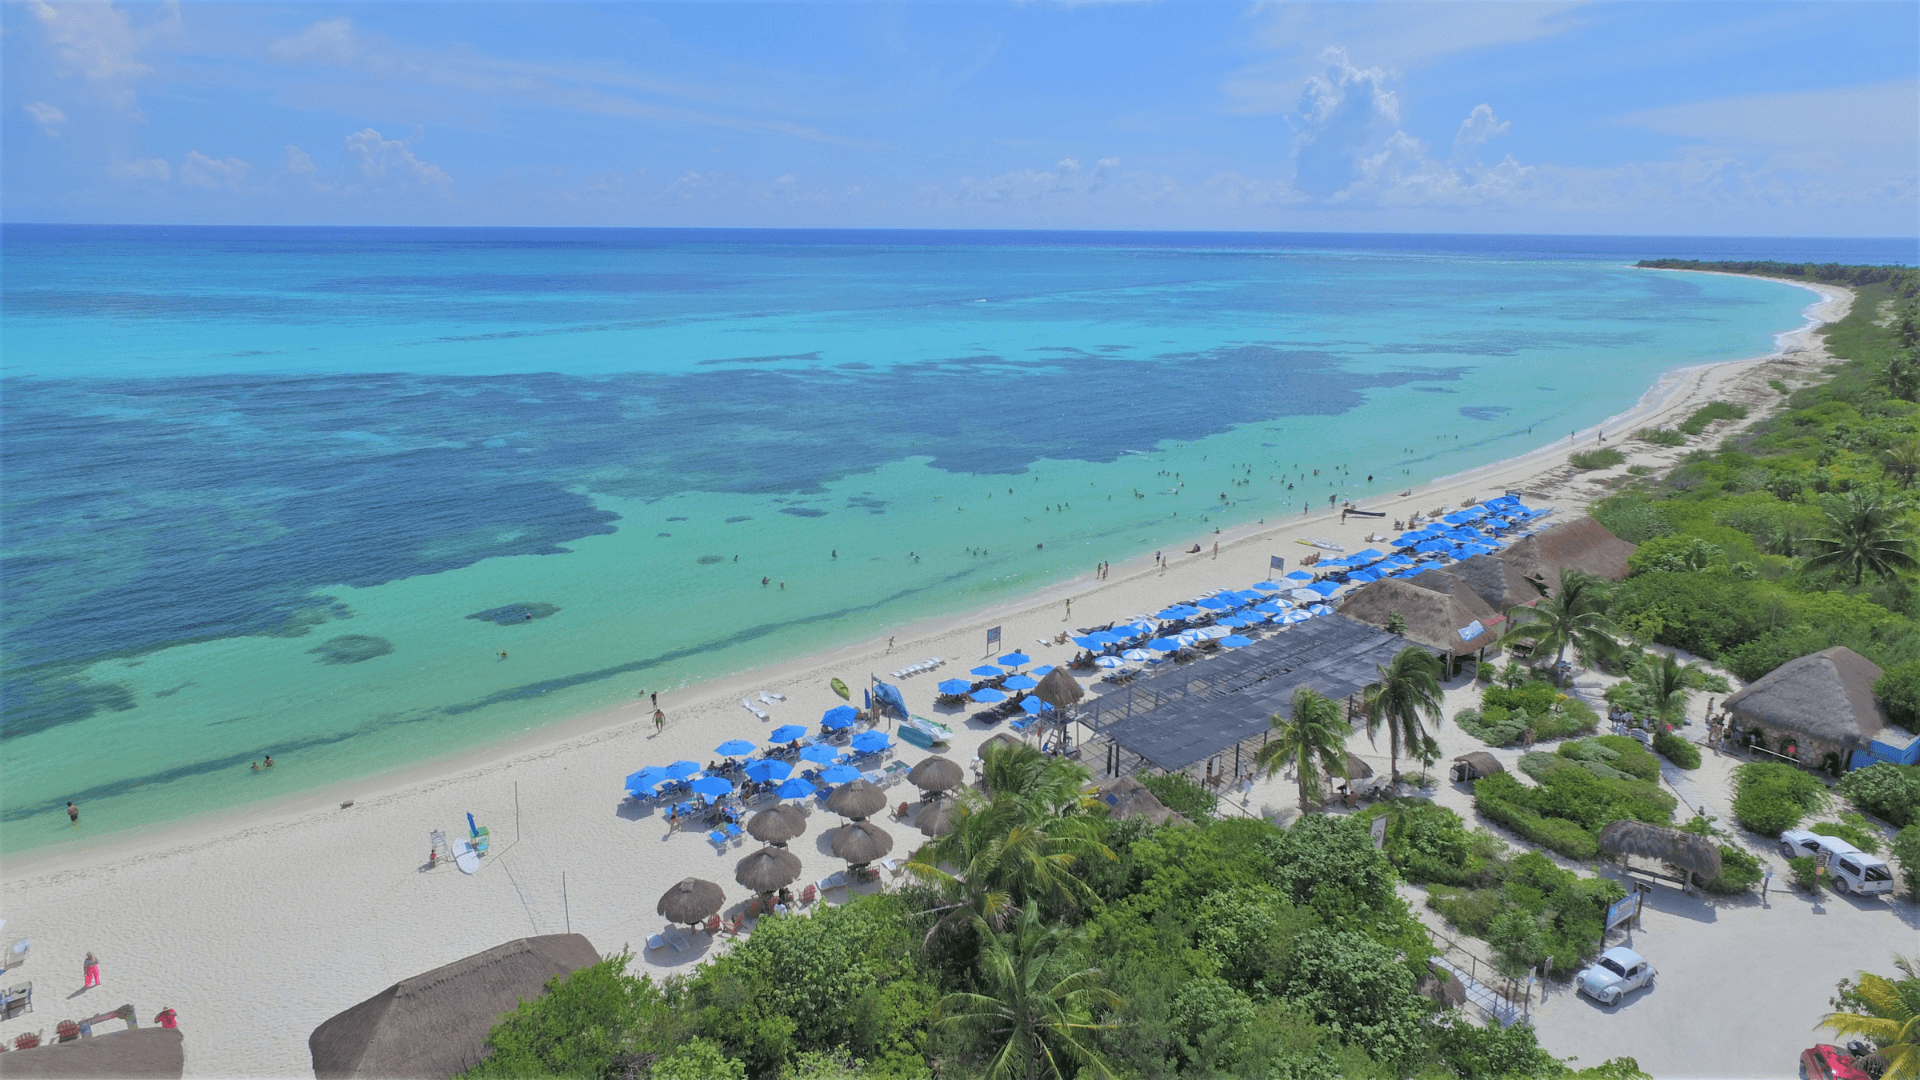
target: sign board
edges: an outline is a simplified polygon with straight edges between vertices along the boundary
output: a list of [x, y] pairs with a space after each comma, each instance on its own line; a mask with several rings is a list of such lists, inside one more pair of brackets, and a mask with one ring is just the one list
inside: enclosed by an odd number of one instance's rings
[[1636, 889], [1626, 897], [1609, 905], [1606, 918], [1606, 929], [1611, 929], [1633, 918], [1638, 914], [1644, 894]]
[[1382, 849], [1384, 845], [1387, 821], [1384, 814], [1373, 819], [1370, 830], [1376, 849]]
[[1463, 641], [1470, 641], [1484, 633], [1486, 629], [1479, 620], [1474, 620], [1465, 627], [1459, 629], [1458, 633]]
[[1270, 569], [1277, 571], [1284, 572], [1286, 563], [1284, 558], [1279, 556], [1270, 556]]
[[1817, 875], [1824, 875], [1827, 873], [1830, 853], [1825, 851], [1821, 851], [1816, 854], [1816, 869]]
[[998, 626], [987, 629], [987, 643], [989, 651], [1001, 641], [1002, 631], [1002, 627]]

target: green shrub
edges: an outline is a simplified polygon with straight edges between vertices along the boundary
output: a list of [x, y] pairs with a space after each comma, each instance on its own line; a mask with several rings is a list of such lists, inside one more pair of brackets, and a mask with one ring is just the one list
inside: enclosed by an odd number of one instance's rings
[[1840, 779], [1838, 786], [1841, 793], [1862, 809], [1896, 826], [1904, 827], [1920, 820], [1920, 767], [1881, 762], [1848, 773]]
[[1891, 843], [1891, 853], [1897, 860], [1911, 898], [1920, 898], [1920, 824], [1912, 824], [1902, 828]]
[[1821, 835], [1832, 836], [1845, 841], [1862, 850], [1875, 855], [1882, 849], [1882, 838], [1870, 829], [1843, 822], [1816, 822], [1807, 826], [1808, 831]]
[[1708, 892], [1720, 895], [1731, 895], [1743, 892], [1759, 882], [1763, 875], [1763, 866], [1755, 856], [1738, 847], [1722, 844], [1719, 848], [1723, 867], [1719, 877], [1703, 886]]
[[1467, 708], [1458, 711], [1454, 718], [1456, 725], [1463, 731], [1490, 746], [1503, 747], [1519, 741], [1529, 723], [1529, 715], [1523, 710], [1514, 714], [1500, 705], [1484, 709]]
[[1658, 761], [1636, 740], [1626, 736], [1605, 735], [1563, 743], [1557, 752], [1560, 756], [1579, 761], [1598, 761], [1627, 776], [1650, 782], [1659, 780], [1660, 772]]
[[1783, 831], [1796, 827], [1807, 815], [1820, 809], [1826, 802], [1826, 788], [1817, 780], [1792, 765], [1775, 762], [1759, 762], [1742, 765], [1735, 770], [1736, 795], [1733, 805], [1735, 817], [1748, 828], [1767, 836], [1778, 837]]
[[1811, 856], [1802, 856], [1787, 860], [1792, 883], [1816, 896], [1820, 895], [1821, 883], [1815, 858]]
[[1551, 711], [1532, 717], [1536, 740], [1550, 740], [1591, 733], [1597, 729], [1600, 717], [1591, 706], [1576, 698], [1570, 697], [1562, 703], [1559, 713]]
[[1890, 720], [1908, 731], [1920, 731], [1920, 658], [1893, 665], [1885, 669], [1881, 677], [1873, 684], [1873, 692], [1885, 709]]
[[1609, 447], [1591, 450], [1573, 452], [1569, 457], [1569, 463], [1575, 468], [1581, 470], [1593, 470], [1614, 467], [1624, 462], [1625, 456], [1619, 449]]
[[1524, 804], [1529, 792], [1518, 781], [1503, 773], [1475, 782], [1475, 807], [1490, 819], [1529, 841], [1558, 852], [1570, 858], [1584, 860], [1594, 858], [1598, 852], [1596, 836], [1575, 821], [1542, 815]]
[[1744, 406], [1722, 401], [1715, 401], [1697, 410], [1678, 426], [1681, 431], [1688, 435], [1698, 435], [1704, 432], [1709, 424], [1715, 421], [1744, 419], [1748, 415], [1748, 411]]
[[1503, 967], [1516, 972], [1550, 960], [1555, 973], [1571, 973], [1600, 947], [1606, 906], [1625, 895], [1624, 887], [1610, 878], [1585, 877], [1561, 868], [1536, 851], [1514, 857], [1501, 884], [1474, 890], [1435, 885], [1429, 891], [1428, 905], [1461, 930], [1487, 940], [1501, 956]]
[[1194, 821], [1208, 820], [1214, 815], [1218, 805], [1218, 796], [1182, 773], [1169, 773], [1164, 775], [1140, 777], [1141, 783], [1151, 791], [1162, 804]]
[[1664, 447], [1677, 447], [1683, 445], [1686, 440], [1686, 436], [1677, 431], [1660, 428], [1641, 428], [1636, 433], [1635, 437], [1647, 442]]
[[1454, 811], [1422, 799], [1399, 799], [1377, 802], [1359, 817], [1370, 824], [1372, 817], [1388, 817], [1384, 852], [1406, 880], [1419, 884], [1484, 885], [1496, 880], [1502, 871], [1505, 844], [1484, 829], [1467, 830], [1464, 820]]
[[1678, 767], [1684, 770], [1694, 770], [1700, 768], [1701, 758], [1699, 750], [1693, 743], [1675, 734], [1663, 732], [1655, 735], [1653, 741], [1654, 750]]

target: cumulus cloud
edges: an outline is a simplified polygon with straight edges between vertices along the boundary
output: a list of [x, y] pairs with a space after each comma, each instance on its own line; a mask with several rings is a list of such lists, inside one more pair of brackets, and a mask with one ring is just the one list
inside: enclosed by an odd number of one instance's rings
[[298, 34], [276, 40], [269, 45], [268, 53], [277, 59], [288, 62], [307, 61], [341, 64], [349, 63], [360, 53], [351, 19], [342, 17], [314, 23], [306, 27]]
[[181, 184], [209, 189], [224, 189], [237, 190], [243, 186], [251, 168], [249, 162], [233, 157], [216, 159], [203, 154], [196, 150], [190, 150], [179, 168], [178, 174]]
[[68, 117], [57, 107], [45, 102], [34, 102], [24, 106], [22, 110], [41, 125], [46, 134], [58, 137], [57, 125], [64, 123]]
[[167, 181], [172, 178], [172, 169], [166, 160], [158, 158], [150, 158], [115, 163], [108, 168], [111, 173], [122, 178]]
[[1331, 196], [1349, 187], [1357, 177], [1361, 162], [1372, 147], [1395, 132], [1399, 119], [1398, 97], [1386, 87], [1387, 73], [1381, 68], [1361, 68], [1351, 61], [1345, 51], [1334, 47], [1323, 54], [1324, 69], [1307, 79], [1301, 92], [1292, 150], [1295, 166], [1295, 183], [1303, 192], [1322, 197]]
[[1470, 114], [1461, 124], [1454, 141], [1454, 151], [1456, 155], [1466, 154], [1495, 137], [1506, 133], [1510, 130], [1511, 124], [1496, 117], [1490, 105], [1484, 103], [1475, 107]]
[[960, 180], [952, 197], [953, 201], [975, 203], [1015, 203], [1074, 198], [1090, 195], [1104, 188], [1120, 165], [1120, 158], [1106, 157], [1097, 160], [1091, 169], [1084, 168], [1076, 158], [1066, 157], [1045, 169], [1019, 169], [984, 178], [966, 177]]
[[376, 181], [394, 178], [426, 185], [444, 187], [451, 183], [451, 176], [438, 166], [418, 159], [405, 141], [386, 139], [376, 129], [368, 128], [347, 137], [345, 144], [350, 157], [357, 160], [361, 176]]
[[67, 72], [84, 76], [118, 107], [133, 110], [136, 98], [126, 84], [152, 71], [139, 54], [159, 39], [177, 36], [182, 28], [178, 0], [163, 2], [153, 20], [136, 26], [127, 10], [107, 3], [72, 3], [50, 4], [42, 0], [32, 0], [31, 10]]
[[288, 144], [284, 150], [282, 169], [289, 174], [309, 176], [316, 174], [317, 169], [310, 155], [296, 145]]

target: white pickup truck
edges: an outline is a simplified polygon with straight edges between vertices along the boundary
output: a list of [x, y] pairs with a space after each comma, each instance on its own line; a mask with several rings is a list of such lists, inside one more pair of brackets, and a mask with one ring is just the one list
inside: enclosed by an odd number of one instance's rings
[[1800, 830], [1788, 830], [1781, 835], [1781, 851], [1787, 858], [1828, 856], [1827, 873], [1833, 889], [1839, 893], [1877, 894], [1893, 892], [1893, 874], [1887, 863], [1878, 857], [1865, 853], [1846, 841], [1836, 837]]

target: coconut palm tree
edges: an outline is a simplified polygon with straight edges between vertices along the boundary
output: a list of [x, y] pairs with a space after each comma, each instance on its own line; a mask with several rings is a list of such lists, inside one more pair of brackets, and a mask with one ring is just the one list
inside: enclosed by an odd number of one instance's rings
[[1882, 578], [1893, 577], [1898, 571], [1913, 569], [1920, 564], [1915, 558], [1913, 540], [1898, 511], [1884, 503], [1877, 493], [1854, 491], [1826, 508], [1827, 535], [1807, 541], [1815, 551], [1805, 564], [1808, 570], [1832, 569], [1850, 577], [1853, 585], [1859, 586], [1868, 571]]
[[1290, 704], [1291, 718], [1276, 713], [1269, 718], [1273, 736], [1256, 757], [1256, 764], [1269, 778], [1288, 766], [1295, 768], [1298, 780], [1300, 809], [1304, 814], [1321, 801], [1320, 772], [1343, 778], [1347, 775], [1345, 744], [1349, 728], [1339, 704], [1309, 687], [1301, 686], [1296, 689]]
[[1646, 701], [1658, 718], [1672, 722], [1683, 716], [1691, 690], [1697, 684], [1700, 673], [1695, 664], [1682, 665], [1671, 654], [1644, 655], [1635, 666], [1633, 677], [1642, 690]]
[[954, 992], [940, 1000], [935, 1026], [981, 1036], [994, 1047], [982, 1074], [990, 1080], [1049, 1077], [1059, 1080], [1074, 1076], [1113, 1077], [1110, 1068], [1084, 1040], [1085, 1034], [1117, 1026], [1093, 1020], [1094, 1008], [1117, 1009], [1125, 1002], [1101, 985], [1104, 973], [1096, 967], [1077, 967], [1072, 958], [1074, 939], [1055, 934], [1032, 908], [1015, 922], [1009, 933], [996, 935], [985, 925], [978, 927], [986, 941], [975, 969], [980, 992]]
[[1915, 1080], [1920, 1077], [1920, 974], [1914, 961], [1904, 957], [1894, 960], [1906, 977], [1898, 983], [1872, 973], [1863, 973], [1853, 992], [1864, 1004], [1864, 1013], [1833, 1012], [1818, 1025], [1833, 1030], [1843, 1036], [1862, 1036], [1877, 1045], [1876, 1055], [1886, 1062], [1880, 1080]]
[[963, 789], [951, 814], [951, 831], [922, 846], [907, 860], [906, 871], [943, 894], [944, 903], [931, 910], [941, 916], [928, 931], [928, 940], [942, 930], [963, 928], [972, 920], [1000, 928], [1015, 913], [1042, 899], [1065, 908], [1098, 902], [1091, 890], [1073, 871], [1076, 864], [1092, 858], [1114, 858], [1112, 851], [1099, 841], [1099, 824], [1080, 804], [1079, 793], [1089, 779], [1086, 769], [1068, 760], [1047, 757], [1026, 746], [988, 747], [982, 765], [989, 793]]
[[1920, 358], [1910, 351], [1889, 357], [1882, 370], [1880, 381], [1892, 398], [1915, 401], [1916, 391], [1920, 391]]
[[1533, 604], [1513, 607], [1508, 614], [1515, 625], [1509, 635], [1533, 644], [1535, 657], [1550, 649], [1554, 653], [1556, 678], [1568, 648], [1572, 647], [1584, 663], [1612, 654], [1617, 647], [1612, 635], [1617, 632], [1605, 612], [1607, 602], [1603, 582], [1595, 576], [1578, 570], [1568, 570], [1562, 573], [1560, 591]]
[[1386, 724], [1390, 737], [1391, 781], [1397, 784], [1400, 776], [1396, 765], [1404, 737], [1409, 748], [1419, 748], [1426, 736], [1422, 723], [1423, 716], [1437, 726], [1442, 722], [1440, 676], [1441, 661], [1418, 646], [1409, 646], [1396, 654], [1388, 664], [1377, 666], [1378, 679], [1364, 689], [1363, 696], [1368, 734], [1372, 739], [1382, 722]]
[[1899, 478], [1902, 489], [1910, 489], [1920, 474], [1920, 439], [1910, 438], [1892, 445], [1883, 453], [1883, 470]]

